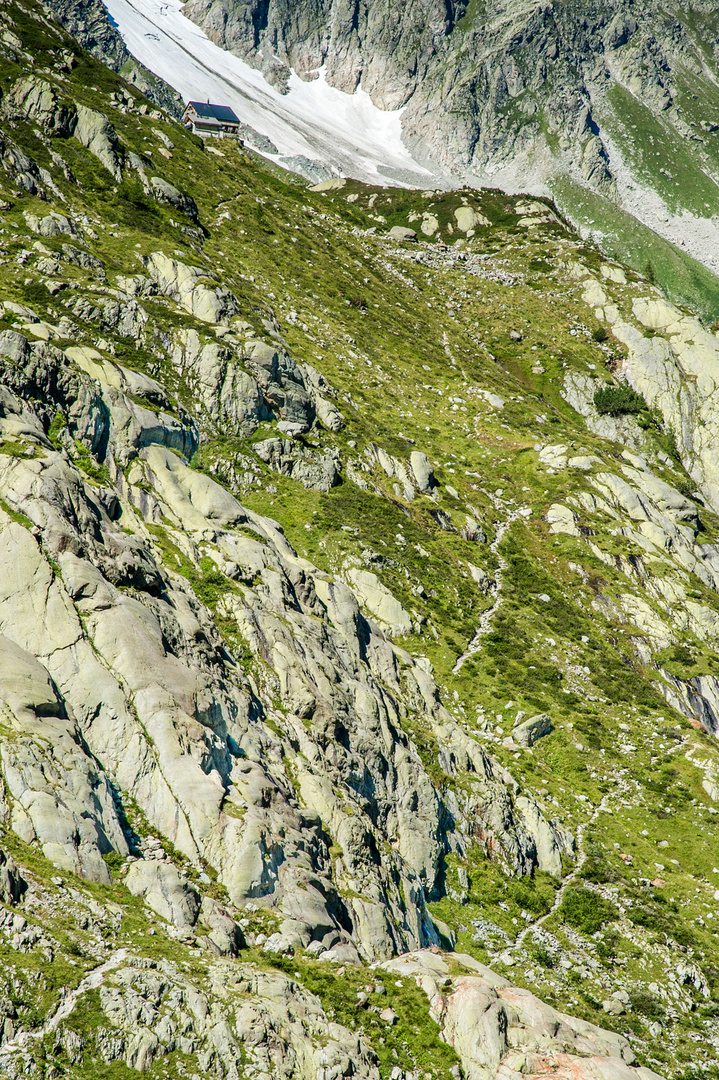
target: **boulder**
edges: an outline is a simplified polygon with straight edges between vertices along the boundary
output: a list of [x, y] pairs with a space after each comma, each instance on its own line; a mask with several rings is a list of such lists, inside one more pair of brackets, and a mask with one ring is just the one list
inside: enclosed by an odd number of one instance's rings
[[513, 728], [512, 735], [516, 743], [523, 747], [530, 748], [541, 738], [551, 733], [553, 729], [550, 717], [545, 713], [539, 713], [519, 723]]
[[562, 533], [579, 537], [581, 534], [576, 522], [576, 515], [572, 509], [562, 504], [557, 503], [551, 505], [546, 514], [546, 520], [549, 524], [551, 533]]
[[162, 918], [180, 928], [187, 928], [195, 925], [200, 909], [200, 897], [197, 891], [179, 872], [173, 865], [151, 860], [139, 860], [131, 864], [124, 879], [127, 889], [135, 896], [142, 897], [147, 905]]
[[310, 190], [320, 193], [333, 190], [340, 190], [346, 185], [347, 181], [345, 177], [333, 177], [322, 181], [312, 186]]
[[[102, 854], [113, 850], [128, 853], [107, 776], [86, 746], [87, 729], [81, 738], [64, 698], [69, 678], [78, 713], [83, 711], [85, 680], [95, 664], [91, 651], [83, 646], [79, 619], [58, 574], [49, 564], [34, 536], [20, 525], [11, 521], [0, 530], [0, 563], [13, 567], [13, 574], [0, 577], [0, 711], [15, 735], [0, 742], [0, 762], [5, 796], [12, 806], [11, 828], [28, 844], [36, 840], [46, 857], [68, 871], [108, 884], [110, 879]], [[33, 476], [32, 462], [19, 462], [14, 481], [22, 492]], [[35, 500], [28, 492], [22, 504], [32, 513]], [[44, 538], [49, 545], [56, 539], [48, 522]], [[46, 490], [53, 490], [56, 480], [45, 471]], [[70, 470], [64, 465], [58, 472], [64, 481]]]
[[300, 444], [288, 439], [273, 438], [256, 443], [254, 447], [256, 454], [274, 471], [300, 481], [305, 488], [328, 492], [339, 483], [339, 455], [337, 450], [319, 451], [314, 452]]
[[80, 105], [77, 111], [77, 123], [73, 133], [75, 138], [93, 154], [118, 182], [122, 179], [122, 173], [118, 139], [115, 130], [105, 115]]
[[388, 238], [404, 242], [417, 242], [417, 234], [415, 230], [401, 226], [395, 226], [388, 232]]
[[330, 400], [315, 394], [314, 399], [317, 418], [324, 427], [333, 432], [339, 432], [345, 425], [344, 419], [338, 408]]
[[412, 633], [412, 621], [410, 616], [394, 596], [372, 572], [352, 568], [345, 572], [348, 580], [361, 602], [393, 636], [404, 636]]
[[206, 896], [202, 898], [199, 921], [210, 930], [207, 937], [217, 955], [228, 956], [236, 955], [239, 950], [245, 946], [244, 936], [240, 927], [225, 908], [211, 898]]
[[10, 97], [11, 106], [25, 118], [39, 127], [49, 136], [66, 138], [71, 135], [77, 121], [77, 113], [74, 105], [60, 102], [55, 88], [47, 81], [30, 76], [21, 79], [14, 85]]
[[51, 238], [63, 235], [77, 236], [77, 231], [73, 223], [65, 216], [56, 212], [52, 212], [42, 217], [28, 213], [24, 215], [30, 229], [34, 232], [46, 238]]
[[461, 206], [455, 210], [455, 217], [457, 224], [459, 230], [466, 233], [474, 229], [478, 226], [487, 226], [490, 224], [489, 220], [480, 213], [471, 207], [467, 206]]
[[150, 186], [153, 196], [160, 202], [166, 203], [187, 216], [197, 224], [199, 220], [197, 206], [192, 198], [159, 176], [151, 176], [150, 181]]
[[419, 451], [413, 451], [410, 456], [410, 462], [411, 468], [420, 491], [427, 493], [431, 491], [435, 485], [435, 481], [433, 469], [426, 455]]
[[187, 265], [166, 255], [162, 252], [154, 252], [142, 260], [152, 279], [163, 294], [177, 301], [186, 311], [202, 321], [213, 324], [228, 325], [231, 318], [239, 312], [239, 305], [234, 295], [227, 290], [203, 283], [208, 274], [201, 268]]
[[27, 889], [27, 883], [22, 876], [17, 866], [12, 858], [0, 849], [0, 902], [9, 905], [18, 903]]

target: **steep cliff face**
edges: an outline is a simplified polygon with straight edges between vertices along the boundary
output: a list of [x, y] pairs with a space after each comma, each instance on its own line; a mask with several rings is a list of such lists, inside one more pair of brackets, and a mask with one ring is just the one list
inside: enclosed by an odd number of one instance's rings
[[51, 0], [45, 6], [59, 23], [66, 28], [81, 45], [114, 71], [120, 73], [127, 82], [136, 86], [150, 101], [177, 117], [181, 117], [184, 107], [184, 101], [173, 89], [135, 59], [128, 50], [118, 30], [109, 20], [107, 10], [100, 0]]
[[569, 218], [598, 237], [607, 250], [644, 272], [656, 237], [633, 233], [624, 211], [716, 272], [719, 146], [715, 9], [712, 4], [664, 5], [648, 0], [607, 4], [593, 0], [554, 5], [510, 0], [499, 5], [412, 3], [390, 14], [383, 3], [247, 4], [226, 0], [190, 0], [182, 12], [201, 26], [212, 40], [258, 66], [276, 87], [285, 85], [291, 69], [309, 80], [322, 68], [330, 84], [352, 94], [360, 85], [381, 109], [403, 107], [403, 137], [417, 160], [439, 176], [497, 184], [509, 190], [553, 195]]
[[10, 4], [0, 15], [0, 986], [0, 1073], [14, 1077], [118, 1075], [404, 1079], [420, 1075], [491, 1080], [565, 1070], [580, 1080], [679, 1077], [688, 1052], [709, 1079], [716, 1055], [715, 816], [719, 790], [719, 481], [713, 449], [719, 340], [689, 311], [672, 306], [653, 285], [585, 245], [548, 202], [491, 191], [411, 192], [339, 182], [312, 189], [225, 140], [202, 143], [77, 44], [38, 4]]
[[464, 4], [456, 5], [450, 0], [411, 0], [398, 11], [385, 4], [364, 4], [330, 0], [304, 5], [286, 1], [236, 4], [229, 0], [199, 0], [185, 5], [183, 13], [201, 26], [215, 42], [259, 66], [270, 81], [283, 86], [292, 68], [304, 78], [314, 79], [319, 68], [325, 67], [329, 83], [352, 95], [361, 84], [380, 108], [389, 109], [401, 108], [427, 75], [437, 54], [445, 50], [446, 41]]

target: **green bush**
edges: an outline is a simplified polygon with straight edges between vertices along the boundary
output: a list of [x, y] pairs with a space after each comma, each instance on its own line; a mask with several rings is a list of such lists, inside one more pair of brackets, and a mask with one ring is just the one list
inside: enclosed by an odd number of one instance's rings
[[113, 875], [117, 873], [122, 867], [125, 861], [123, 856], [114, 850], [102, 855], [102, 857], [108, 868]]
[[543, 915], [550, 911], [552, 902], [551, 895], [536, 889], [533, 881], [520, 880], [509, 882], [507, 890], [508, 894], [517, 905], [535, 915]]
[[603, 884], [614, 880], [615, 875], [611, 868], [606, 861], [605, 856], [601, 848], [594, 845], [590, 845], [587, 853], [587, 857], [579, 875], [583, 879], [599, 884]]
[[563, 921], [587, 935], [591, 935], [602, 928], [605, 924], [618, 918], [618, 912], [614, 905], [589, 889], [582, 887], [573, 887], [566, 890], [559, 909]]
[[615, 932], [607, 931], [602, 940], [597, 941], [597, 952], [600, 958], [605, 962], [609, 962], [615, 959], [617, 954], [617, 950], [619, 943], [619, 937]]
[[552, 969], [555, 965], [556, 961], [554, 956], [544, 943], [538, 942], [531, 947], [531, 954], [534, 960], [542, 966], [548, 969]]
[[73, 455], [74, 462], [94, 483], [101, 484], [108, 484], [110, 479], [109, 472], [106, 466], [102, 464], [98, 464], [86, 446], [79, 440], [75, 440], [75, 451]]
[[47, 286], [40, 282], [34, 281], [23, 286], [23, 291], [24, 299], [30, 304], [42, 308], [47, 307], [52, 300], [52, 296]]
[[66, 427], [66, 419], [62, 412], [57, 411], [50, 425], [48, 432], [48, 437], [53, 446], [57, 449], [61, 448], [60, 435], [61, 431]]
[[661, 1019], [664, 1015], [664, 1009], [661, 1002], [653, 995], [645, 991], [634, 991], [629, 994], [632, 1007], [634, 1011], [650, 1019]]
[[600, 415], [609, 415], [615, 417], [627, 414], [635, 414], [646, 411], [647, 407], [643, 397], [627, 385], [609, 385], [596, 390], [594, 397], [594, 403]]
[[691, 946], [696, 945], [696, 938], [692, 930], [682, 923], [671, 910], [663, 910], [657, 905], [644, 904], [634, 906], [627, 911], [627, 918], [635, 925], [671, 938], [680, 945]]

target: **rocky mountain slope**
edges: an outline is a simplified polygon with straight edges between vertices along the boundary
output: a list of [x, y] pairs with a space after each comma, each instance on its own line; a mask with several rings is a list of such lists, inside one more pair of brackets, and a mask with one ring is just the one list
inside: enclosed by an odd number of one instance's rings
[[716, 5], [709, 0], [665, 4], [652, 0], [575, 0], [571, 3], [537, 5], [518, 0], [489, 5], [477, 0], [414, 0], [389, 19], [385, 3], [349, 4], [333, 0], [307, 5], [285, 0], [189, 0], [182, 10], [218, 44], [259, 68], [272, 85], [285, 88], [291, 70], [311, 81], [321, 69], [329, 84], [351, 94], [361, 87], [381, 109], [403, 108], [402, 137], [416, 159], [438, 177], [554, 197], [564, 214], [608, 252], [646, 275], [647, 267], [670, 290], [676, 283], [666, 263], [677, 259], [675, 249], [717, 272], [719, 132]]
[[335, 180], [315, 190], [227, 141], [204, 145], [76, 43], [38, 3], [15, 0], [0, 11], [0, 699], [0, 1074], [12, 1077], [254, 1077], [515, 1080], [552, 1073], [590, 1080], [716, 1075], [719, 972], [716, 819], [718, 797], [719, 486], [714, 448], [719, 337], [644, 279], [585, 245], [547, 201], [489, 191], [400, 191]]

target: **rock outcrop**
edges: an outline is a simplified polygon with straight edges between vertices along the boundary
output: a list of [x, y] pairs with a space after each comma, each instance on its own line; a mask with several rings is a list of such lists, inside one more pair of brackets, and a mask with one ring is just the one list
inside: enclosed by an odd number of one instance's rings
[[[712, 855], [719, 770], [719, 523], [712, 449], [715, 337], [632, 272], [605, 261], [540, 200], [488, 191], [409, 191], [337, 181], [315, 192], [280, 177], [230, 139], [201, 145], [73, 43], [33, 0], [9, 0], [0, 18], [0, 527], [0, 1073], [13, 1079], [127, 1070], [188, 1077], [413, 1080], [422, 1075], [507, 1080], [554, 1071], [593, 1080], [679, 1074], [689, 1054], [709, 1075], [714, 1055], [717, 890]], [[414, 244], [393, 243], [385, 234], [399, 220], [417, 226]]]
[[467, 1080], [493, 1080], [497, 1078], [542, 1075], [551, 1070], [583, 1080], [610, 1077], [614, 1080], [661, 1080], [653, 1070], [640, 1067], [626, 1038], [556, 1011], [522, 988], [515, 986], [469, 956], [458, 954], [457, 961], [467, 971], [450, 977], [450, 966], [444, 957], [425, 951], [405, 956], [383, 966], [391, 973], [412, 976], [429, 998], [431, 1014], [441, 1026], [444, 1039], [457, 1051]]
[[[716, 273], [716, 192], [711, 178], [716, 130], [701, 108], [682, 98], [686, 80], [698, 79], [709, 91], [717, 76], [710, 8], [698, 3], [690, 15], [667, 11], [655, 0], [607, 3], [585, 0], [567, 6], [534, 8], [513, 3], [489, 15], [466, 1], [405, 2], [398, 18], [388, 22], [383, 4], [371, 3], [350, 10], [339, 0], [302, 5], [286, 1], [240, 3], [235, 0], [191, 0], [182, 10], [217, 44], [259, 68], [271, 84], [285, 91], [291, 71], [310, 82], [320, 69], [330, 85], [351, 95], [361, 88], [382, 111], [402, 108], [402, 137], [414, 158], [436, 177], [500, 184], [508, 191], [556, 196], [567, 217], [590, 228], [643, 271], [649, 258], [659, 268], [655, 243], [640, 231], [630, 240], [617, 205], [676, 246], [664, 249], [672, 264], [681, 262], [678, 246]], [[677, 148], [676, 154], [691, 181], [681, 185], [654, 147], [665, 140]], [[470, 208], [460, 210], [455, 226], [465, 234], [481, 223]], [[631, 121], [637, 100], [647, 116], [642, 124]], [[436, 233], [430, 214], [421, 227], [424, 236]], [[411, 240], [398, 224], [390, 235]], [[677, 276], [669, 273], [664, 278], [670, 289]], [[710, 191], [709, 202], [693, 193]], [[589, 201], [580, 196], [583, 188], [592, 192]]]

